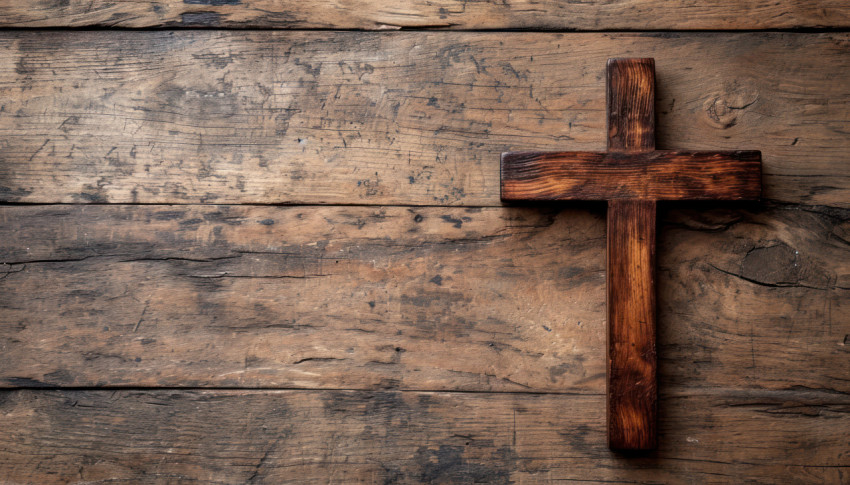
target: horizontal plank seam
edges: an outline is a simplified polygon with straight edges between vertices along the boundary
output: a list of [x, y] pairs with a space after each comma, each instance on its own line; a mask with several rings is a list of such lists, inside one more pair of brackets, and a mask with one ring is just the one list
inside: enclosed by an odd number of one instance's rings
[[597, 34], [637, 33], [656, 34], [678, 33], [687, 34], [699, 33], [714, 34], [779, 33], [817, 34], [828, 33], [850, 33], [850, 26], [800, 27], [752, 29], [587, 29], [510, 28], [478, 29], [456, 29], [441, 27], [402, 27], [390, 30], [347, 28], [297, 28], [293, 29], [266, 27], [212, 26], [201, 26], [179, 27], [175, 26], [147, 27], [104, 26], [96, 25], [76, 27], [66, 26], [32, 27], [3, 26], [0, 23], [0, 33], [6, 32], [71, 31], [169, 31], [177, 32], [186, 31], [284, 32], [348, 32], [390, 34], [397, 32], [460, 33], [535, 33], [568, 34], [580, 33]]
[[208, 387], [198, 386], [126, 386], [122, 385], [86, 386], [66, 386], [46, 384], [34, 384], [30, 386], [18, 386], [0, 387], [0, 393], [25, 390], [30, 391], [180, 391], [192, 392], [197, 391], [254, 391], [258, 392], [273, 391], [341, 392], [357, 392], [364, 393], [387, 392], [416, 393], [445, 393], [468, 394], [511, 394], [534, 395], [593, 396], [603, 397], [605, 393], [592, 393], [557, 391], [535, 391], [531, 390], [513, 391], [463, 390], [399, 388], [331, 388], [279, 387], [212, 386]]
[[[606, 201], [547, 201], [497, 204], [489, 205], [403, 204], [381, 203], [331, 203], [327, 204], [309, 203], [196, 203], [174, 202], [109, 203], [99, 202], [86, 203], [50, 202], [20, 202], [4, 201], [0, 202], [0, 209], [18, 207], [76, 206], [80, 207], [99, 206], [125, 207], [142, 206], [157, 206], [166, 207], [170, 206], [191, 207], [240, 207], [325, 208], [343, 207], [406, 208], [483, 209], [518, 207], [530, 208], [537, 207], [552, 209], [564, 208], [605, 207]], [[668, 201], [659, 201], [663, 210], [668, 203], [673, 204], [691, 203], [696, 204], [709, 204], [721, 207], [734, 205], [738, 209], [744, 210], [756, 207], [767, 209], [800, 210], [844, 218], [836, 213], [846, 213], [850, 219], [850, 209], [838, 206], [822, 205], [812, 205], [764, 198], [759, 201], [724, 201], [720, 200]]]
[[[423, 393], [446, 394], [527, 395], [594, 397], [604, 397], [606, 393], [593, 393], [546, 391], [496, 391], [474, 390], [420, 389], [409, 389], [377, 388], [373, 389], [341, 388], [266, 387], [241, 387], [219, 386], [208, 387], [190, 386], [181, 387], [177, 386], [148, 387], [142, 386], [50, 386], [46, 385], [41, 387], [18, 387], [0, 388], [0, 394], [24, 391], [31, 392], [104, 392], [129, 391], [150, 392], [154, 391], [179, 392], [222, 392], [243, 391], [255, 393], [278, 392], [305, 392], [318, 393], [327, 392], [378, 393]], [[678, 398], [700, 396], [739, 398], [751, 399], [758, 396], [773, 397], [786, 400], [795, 397], [831, 395], [836, 397], [834, 404], [842, 404], [849, 403], [850, 393], [830, 388], [815, 388], [804, 386], [793, 386], [785, 389], [741, 388], [712, 387], [698, 388], [688, 388], [674, 392], [660, 390], [659, 394], [660, 398]], [[752, 401], [744, 403], [730, 403], [729, 406], [743, 406], [765, 404], [761, 402]]]
[[[502, 207], [536, 205], [532, 204], [514, 204], [472, 205], [422, 204], [363, 203], [330, 203], [326, 204], [316, 203], [263, 203], [259, 202], [233, 203], [206, 203], [184, 202], [137, 202], [133, 203], [121, 202], [33, 202], [24, 202], [4, 201], [0, 203], [0, 207], [39, 206], [77, 206], [81, 207], [94, 206], [113, 206], [117, 207], [128, 206], [173, 206], [222, 207], [226, 206], [235, 207], [312, 207], [321, 208], [344, 207], [376, 207], [399, 208], [458, 208], [481, 209]], [[554, 204], [561, 204], [565, 205], [579, 203], [604, 204], [604, 201], [554, 201], [545, 201], [537, 203], [551, 208]], [[786, 203], [790, 205], [798, 205], [800, 204]]]

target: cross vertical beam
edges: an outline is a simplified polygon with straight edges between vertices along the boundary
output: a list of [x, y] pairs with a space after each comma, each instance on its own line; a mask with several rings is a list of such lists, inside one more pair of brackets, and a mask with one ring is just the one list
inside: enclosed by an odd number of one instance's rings
[[[608, 200], [607, 235], [607, 409], [608, 444], [611, 449], [645, 450], [656, 448], [657, 381], [656, 377], [655, 262], [656, 202], [652, 200], [628, 199]], [[653, 59], [609, 59], [607, 67], [607, 143], [609, 152], [652, 152], [655, 148], [655, 75]]]

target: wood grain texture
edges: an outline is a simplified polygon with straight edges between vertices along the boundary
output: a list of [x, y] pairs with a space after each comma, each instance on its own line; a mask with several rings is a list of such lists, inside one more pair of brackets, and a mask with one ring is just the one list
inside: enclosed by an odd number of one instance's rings
[[757, 482], [764, 483], [843, 483], [850, 477], [850, 457], [847, 445], [850, 401], [846, 395], [809, 391], [784, 392], [758, 391], [717, 395], [665, 395], [661, 400], [661, 449], [651, 457], [622, 457], [609, 452], [604, 442], [603, 397], [520, 394], [311, 391], [120, 391], [16, 391], [0, 393], [0, 468], [11, 483], [326, 483], [549, 483], [567, 481], [590, 483], [630, 482], [699, 483]]
[[608, 151], [645, 152], [654, 150], [656, 145], [655, 134], [656, 119], [655, 114], [656, 92], [655, 81], [655, 60], [651, 58], [612, 58], [607, 60], [606, 73], [606, 138]]
[[636, 154], [616, 152], [512, 152], [503, 154], [501, 158], [501, 197], [503, 201], [607, 200], [616, 199], [683, 200], [717, 199], [724, 200], [758, 199], [761, 192], [761, 157], [758, 151], [700, 152], [671, 151], [655, 151]]
[[[85, 207], [4, 208], [0, 233], [0, 282], [6, 295], [0, 318], [5, 349], [0, 357], [3, 385], [302, 387], [377, 389], [382, 388], [466, 390], [598, 392], [604, 378], [603, 354], [604, 260], [600, 214], [516, 209], [251, 207], [95, 206]], [[565, 241], [576, 240], [568, 253], [563, 252]]]
[[[0, 212], [0, 380], [3, 386], [211, 386], [569, 392], [603, 396], [605, 385], [605, 208], [414, 208], [326, 207], [129, 206], [6, 206]], [[850, 393], [850, 243], [850, 211], [811, 206], [751, 206], [745, 209], [678, 203], [676, 209], [662, 206], [659, 213], [657, 299], [659, 378], [663, 389], [821, 389], [836, 393]]]
[[95, 26], [136, 28], [155, 27], [275, 28], [288, 29], [398, 29], [402, 28], [479, 29], [606, 30], [680, 30], [701, 29], [718, 30], [826, 27], [840, 28], [850, 26], [850, 8], [842, 0], [786, 0], [777, 3], [758, 0], [709, 0], [696, 4], [683, 0], [663, 2], [645, 2], [634, 0], [572, 2], [560, 1], [540, 3], [533, 0], [467, 2], [460, 0], [351, 1], [313, 2], [285, 0], [66, 0], [59, 2], [17, 2], [13, 0], [0, 0], [0, 27], [74, 27]]
[[31, 202], [252, 203], [389, 204], [499, 206], [498, 155], [509, 150], [605, 150], [604, 66], [607, 56], [647, 55], [657, 57], [658, 148], [697, 150], [761, 149], [764, 160], [764, 198], [787, 202], [850, 207], [850, 84], [834, 80], [850, 78], [850, 35], [845, 33], [635, 34], [265, 32], [180, 31], [176, 32], [2, 32], [0, 38], [0, 201]]
[[[606, 301], [607, 319], [606, 414], [609, 448], [617, 450], [651, 450], [657, 447], [657, 379], [655, 267], [656, 205], [655, 200], [609, 200], [607, 213], [606, 250]], [[608, 59], [606, 71], [607, 150], [639, 156], [655, 149], [655, 61], [651, 58]]]
[[657, 407], [656, 306], [655, 270], [656, 201], [609, 201], [607, 217], [607, 379], [607, 404], [608, 442], [611, 449], [634, 450], [649, 450], [657, 447], [657, 432], [656, 427]]

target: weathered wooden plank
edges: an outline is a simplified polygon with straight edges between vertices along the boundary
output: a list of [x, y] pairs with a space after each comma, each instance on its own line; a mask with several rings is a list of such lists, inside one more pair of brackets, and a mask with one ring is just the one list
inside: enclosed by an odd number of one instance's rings
[[[211, 386], [434, 389], [603, 393], [605, 376], [605, 209], [496, 208], [131, 206], [9, 206], [0, 209], [0, 376], [3, 386]], [[850, 212], [806, 206], [752, 206], [750, 211], [699, 207], [671, 211], [661, 203], [658, 242], [658, 321], [659, 374], [663, 386], [784, 389], [796, 386], [850, 392], [850, 304]]]
[[850, 207], [850, 84], [834, 80], [850, 78], [850, 33], [638, 34], [267, 32], [180, 31], [176, 32], [4, 32], [0, 40], [0, 200], [26, 202], [253, 203], [311, 203], [499, 206], [499, 153], [514, 150], [604, 150], [604, 65], [609, 56], [647, 55], [658, 59], [658, 148], [698, 150], [754, 148], [764, 153], [764, 197], [778, 201]]
[[823, 27], [850, 27], [850, 10], [845, 2], [838, 0], [784, 0], [780, 2], [710, 0], [697, 4], [683, 0], [663, 2], [643, 2], [636, 0], [569, 2], [539, 2], [532, 0], [467, 2], [460, 0], [408, 0], [397, 2], [374, 1], [308, 2], [289, 0], [160, 0], [153, 1], [123, 0], [65, 0], [61, 2], [16, 2], [12, 0], [0, 0], [0, 27], [66, 27], [99, 26], [140, 28], [149, 27], [175, 27], [377, 29], [423, 28], [460, 29], [628, 30], [753, 29]]
[[[850, 342], [849, 322], [850, 260], [845, 253], [850, 247], [850, 212], [802, 206], [780, 206], [765, 212], [740, 212], [733, 210], [704, 211], [705, 206], [695, 205], [689, 210], [662, 210], [657, 252], [658, 266], [659, 341], [660, 373], [665, 382], [686, 378], [712, 385], [749, 386], [783, 388], [783, 381], [790, 386], [847, 389]], [[720, 363], [716, 360], [737, 361], [738, 369], [721, 375], [699, 369], [705, 362]], [[789, 376], [798, 372], [820, 373], [821, 383], [802, 383]], [[818, 346], [823, 354], [798, 360], [795, 354], [810, 351]], [[698, 367], [671, 372], [666, 366], [690, 366], [694, 364]], [[815, 335], [824, 336], [823, 344], [816, 344], [810, 339]], [[802, 289], [808, 294], [799, 300], [793, 295]]]
[[695, 152], [678, 151], [654, 151], [636, 154], [621, 152], [512, 152], [503, 154], [501, 160], [501, 197], [502, 201], [603, 200], [619, 199], [682, 200], [718, 199], [723, 200], [758, 199], [761, 192], [761, 157], [758, 151]]
[[5, 480], [15, 483], [121, 483], [125, 482], [238, 483], [551, 483], [559, 481], [685, 483], [761, 482], [766, 483], [844, 483], [850, 476], [847, 429], [850, 425], [850, 401], [845, 393], [759, 391], [702, 395], [666, 395], [660, 401], [660, 449], [654, 455], [631, 457], [612, 454], [604, 444], [604, 396], [456, 393], [315, 391], [121, 391], [6, 391], [0, 395], [0, 466]]
[[[164, 207], [15, 207], [2, 210], [0, 236], [3, 299], [0, 332], [6, 347], [0, 358], [3, 385], [105, 385], [459, 389], [484, 390], [565, 389], [586, 393], [604, 383], [603, 327], [604, 281], [601, 214], [516, 209], [249, 207], [166, 206]], [[564, 244], [573, 239], [576, 243], [564, 254]]]

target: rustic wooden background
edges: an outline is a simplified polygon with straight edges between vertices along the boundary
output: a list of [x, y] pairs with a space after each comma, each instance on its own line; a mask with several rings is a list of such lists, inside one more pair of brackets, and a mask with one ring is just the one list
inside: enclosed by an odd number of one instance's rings
[[[850, 7], [845, 0], [510, 1], [79, 0], [0, 1], [0, 416], [0, 483], [449, 483], [674, 482], [849, 483], [850, 472]], [[659, 149], [761, 149], [764, 157], [764, 202], [661, 204], [658, 237], [659, 451], [638, 457], [613, 454], [604, 446], [605, 205], [501, 207], [498, 190], [500, 151], [527, 149], [603, 150], [605, 59], [620, 56], [656, 58]]]

